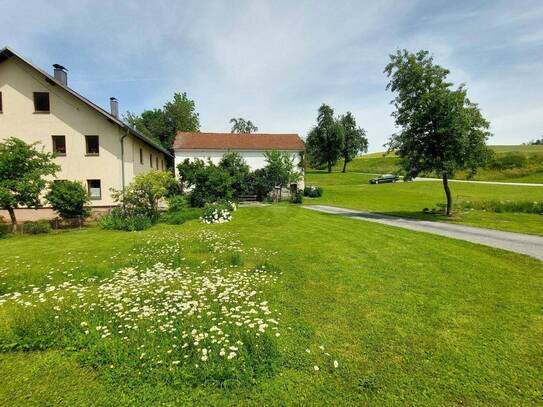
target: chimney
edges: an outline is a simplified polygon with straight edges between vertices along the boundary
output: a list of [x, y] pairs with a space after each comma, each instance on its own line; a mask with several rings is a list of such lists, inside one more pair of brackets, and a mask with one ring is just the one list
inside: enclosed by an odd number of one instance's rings
[[54, 70], [54, 77], [57, 81], [66, 86], [68, 85], [67, 82], [67, 69], [61, 65], [57, 64], [53, 64]]
[[114, 97], [110, 97], [110, 108], [111, 114], [117, 118], [119, 118], [119, 105], [118, 100]]

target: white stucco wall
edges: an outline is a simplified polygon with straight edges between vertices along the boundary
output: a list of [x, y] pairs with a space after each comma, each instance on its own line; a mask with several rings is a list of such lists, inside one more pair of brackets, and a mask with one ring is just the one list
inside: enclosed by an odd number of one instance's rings
[[[199, 159], [206, 161], [209, 157], [214, 164], [218, 164], [224, 154], [228, 152], [235, 152], [239, 153], [249, 166], [252, 171], [265, 167], [267, 164], [265, 159], [264, 150], [187, 150], [175, 149], [175, 165], [176, 177], [178, 176], [177, 165], [189, 157], [190, 160]], [[298, 165], [300, 161], [300, 151], [284, 151], [289, 154], [290, 154], [296, 165]], [[298, 183], [299, 188], [304, 188], [303, 176]]]
[[[126, 134], [124, 130], [60, 87], [47, 82], [42, 75], [15, 57], [0, 64], [0, 89], [3, 101], [3, 111], [0, 115], [0, 141], [9, 137], [16, 137], [28, 143], [39, 142], [44, 151], [52, 151], [52, 135], [63, 135], [66, 139], [66, 155], [55, 158], [55, 162], [61, 166], [61, 170], [56, 174], [55, 179], [79, 180], [86, 186], [89, 179], [100, 179], [102, 198], [91, 201], [92, 206], [108, 206], [114, 204], [110, 194], [110, 188], [120, 189], [122, 185], [121, 156], [121, 137]], [[151, 147], [142, 141], [130, 135], [124, 139], [124, 160], [125, 184], [130, 183], [134, 176], [156, 168], [156, 157], [158, 157], [158, 169], [161, 169], [165, 159], [164, 154]], [[50, 113], [34, 113], [33, 92], [48, 92], [50, 97]], [[98, 135], [100, 152], [98, 156], [86, 156], [85, 135]], [[143, 148], [143, 164], [139, 159], [139, 148]], [[149, 165], [151, 154], [153, 158], [153, 166]]]

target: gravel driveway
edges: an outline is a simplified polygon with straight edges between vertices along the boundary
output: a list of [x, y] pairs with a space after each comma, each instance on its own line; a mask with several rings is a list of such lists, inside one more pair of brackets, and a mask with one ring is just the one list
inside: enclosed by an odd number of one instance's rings
[[303, 205], [304, 208], [320, 212], [351, 217], [356, 219], [374, 222], [403, 228], [411, 230], [425, 232], [467, 241], [514, 252], [531, 256], [543, 261], [543, 237], [518, 233], [507, 232], [448, 223], [427, 221], [415, 219], [398, 217], [341, 208], [323, 205]]

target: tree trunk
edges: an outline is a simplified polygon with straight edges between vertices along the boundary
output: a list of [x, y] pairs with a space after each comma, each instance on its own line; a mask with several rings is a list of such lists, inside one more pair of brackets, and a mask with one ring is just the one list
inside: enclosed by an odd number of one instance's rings
[[328, 162], [328, 173], [331, 173], [332, 171], [332, 163], [330, 162]]
[[347, 160], [344, 160], [344, 164], [343, 166], [342, 173], [345, 173], [346, 171], [347, 164]]
[[448, 182], [448, 178], [446, 173], [443, 173], [442, 178], [443, 182], [443, 186], [446, 194], [447, 200], [447, 205], [446, 212], [447, 216], [451, 216], [452, 208], [452, 197]]
[[9, 213], [12, 225], [12, 230], [15, 234], [17, 226], [17, 223], [15, 213], [13, 208], [7, 208], [8, 212]]

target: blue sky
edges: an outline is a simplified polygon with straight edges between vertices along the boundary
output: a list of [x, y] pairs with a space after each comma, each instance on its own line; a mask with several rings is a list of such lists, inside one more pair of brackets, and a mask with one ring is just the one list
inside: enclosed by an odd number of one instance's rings
[[385, 90], [387, 81], [383, 71], [390, 53], [399, 48], [431, 50], [437, 63], [451, 69], [451, 79], [456, 83], [466, 83], [472, 100], [478, 103], [491, 123], [494, 135], [490, 144], [517, 144], [543, 135], [543, 1], [537, 1], [268, 1], [134, 1], [129, 2], [71, 1], [0, 1], [2, 23], [0, 27], [0, 46], [9, 45], [46, 70], [55, 62], [69, 68], [69, 85], [106, 109], [110, 95], [119, 98], [121, 112], [128, 110], [138, 113], [145, 109], [162, 106], [177, 91], [186, 91], [196, 102], [203, 131], [228, 131], [230, 117], [250, 118], [264, 132], [297, 132], [304, 137], [315, 121], [317, 109], [322, 102], [330, 104], [338, 114], [352, 110], [360, 126], [367, 128], [371, 151], [380, 151], [394, 127], [391, 117], [391, 94]]

